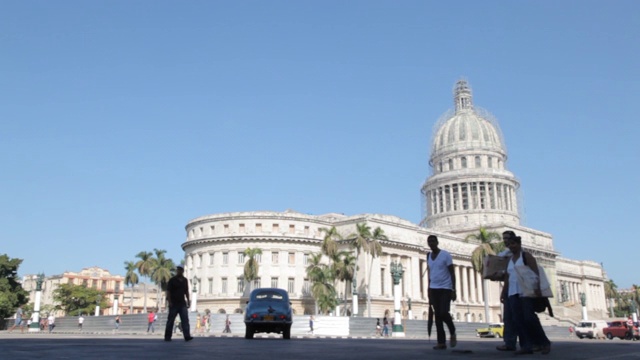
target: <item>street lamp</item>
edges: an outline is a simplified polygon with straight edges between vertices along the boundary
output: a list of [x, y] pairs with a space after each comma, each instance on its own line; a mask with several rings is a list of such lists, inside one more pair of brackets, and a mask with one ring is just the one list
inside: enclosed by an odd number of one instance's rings
[[192, 294], [193, 292], [191, 299], [191, 312], [196, 311], [197, 307], [197, 286], [199, 281], [198, 277], [194, 275], [192, 279], [192, 287], [193, 285]]
[[39, 331], [40, 329], [39, 325], [40, 319], [40, 310], [42, 291], [42, 285], [44, 281], [44, 273], [39, 273], [36, 278], [36, 291], [34, 305], [34, 310], [32, 316], [32, 322], [28, 330], [29, 331]]
[[95, 316], [99, 316], [100, 312], [100, 303], [102, 296], [103, 295], [98, 294], [96, 297], [96, 303]]
[[390, 265], [391, 270], [391, 274], [393, 278], [394, 288], [394, 322], [392, 330], [392, 337], [404, 337], [404, 330], [402, 324], [400, 309], [401, 295], [400, 284], [404, 271], [402, 264], [396, 261], [392, 261]]

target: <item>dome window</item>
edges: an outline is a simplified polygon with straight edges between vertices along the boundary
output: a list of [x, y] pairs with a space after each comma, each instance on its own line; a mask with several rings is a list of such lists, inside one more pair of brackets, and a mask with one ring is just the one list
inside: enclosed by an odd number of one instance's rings
[[466, 157], [462, 157], [461, 160], [461, 167], [463, 168], [467, 168], [467, 159]]
[[441, 162], [439, 162], [438, 172], [441, 173], [443, 170], [443, 163]]
[[475, 159], [475, 166], [476, 168], [480, 168], [481, 166], [481, 161], [479, 156], [476, 156]]
[[492, 168], [493, 167], [492, 164], [492, 157], [488, 157], [487, 162], [488, 168]]
[[448, 162], [449, 170], [453, 170], [454, 168], [453, 163], [453, 159], [449, 159]]

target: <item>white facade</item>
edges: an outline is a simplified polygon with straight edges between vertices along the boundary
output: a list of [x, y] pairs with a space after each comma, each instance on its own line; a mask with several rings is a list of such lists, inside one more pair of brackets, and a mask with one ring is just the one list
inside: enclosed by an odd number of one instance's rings
[[[513, 230], [522, 238], [525, 249], [535, 255], [544, 266], [556, 292], [554, 311], [558, 317], [580, 318], [579, 293], [587, 294], [587, 307], [594, 319], [606, 316], [603, 282], [606, 276], [601, 266], [595, 262], [570, 260], [558, 257], [551, 234], [520, 226], [517, 191], [520, 183], [506, 167], [507, 151], [497, 123], [489, 113], [474, 107], [470, 89], [466, 81], [458, 81], [454, 91], [455, 110], [448, 113], [436, 125], [429, 164], [434, 168], [421, 190], [424, 199], [423, 218], [420, 225], [390, 215], [366, 214], [347, 216], [339, 214], [307, 215], [293, 211], [279, 212], [260, 211], [215, 214], [196, 218], [186, 225], [187, 239], [182, 245], [185, 252], [187, 277], [191, 280], [197, 276], [198, 310], [209, 309], [214, 312], [240, 312], [243, 308], [243, 251], [248, 248], [261, 248], [258, 286], [266, 287], [275, 286], [289, 290], [296, 314], [313, 314], [314, 304], [306, 277], [306, 260], [313, 253], [319, 253], [323, 235], [320, 229], [334, 227], [345, 237], [356, 232], [356, 224], [365, 222], [372, 228], [381, 227], [389, 241], [382, 241], [383, 255], [377, 258], [360, 255], [358, 274], [359, 315], [384, 316], [385, 312], [393, 313], [393, 285], [390, 270], [391, 261], [400, 261], [405, 270], [401, 285], [403, 299], [403, 314], [407, 314], [409, 297], [414, 318], [427, 318], [425, 259], [427, 235], [434, 234], [440, 238], [440, 247], [453, 254], [458, 300], [451, 306], [455, 321], [485, 321], [481, 277], [471, 268], [470, 255], [477, 244], [464, 241], [468, 234], [477, 232], [481, 226], [493, 231]], [[487, 299], [491, 308], [490, 321], [501, 321], [500, 283], [490, 282]], [[351, 289], [344, 283], [338, 285], [343, 309], [351, 310]], [[365, 283], [370, 283], [371, 310], [367, 308]], [[341, 250], [349, 250], [345, 243]]]

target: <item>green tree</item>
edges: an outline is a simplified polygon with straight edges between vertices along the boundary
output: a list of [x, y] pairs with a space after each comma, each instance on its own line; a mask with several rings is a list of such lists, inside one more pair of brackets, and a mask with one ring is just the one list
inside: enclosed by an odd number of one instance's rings
[[610, 317], [614, 317], [615, 316], [613, 306], [613, 301], [618, 298], [617, 286], [613, 280], [609, 278], [609, 280], [604, 282], [604, 291], [606, 299], [608, 299], [609, 306], [610, 312]]
[[53, 292], [53, 298], [56, 303], [55, 309], [64, 311], [66, 315], [75, 316], [83, 313], [88, 314], [95, 312], [96, 306], [98, 305], [102, 308], [106, 308], [108, 305], [106, 294], [102, 291], [80, 285], [68, 284], [60, 284]]
[[160, 306], [160, 303], [164, 304], [161, 300], [166, 291], [168, 282], [172, 275], [172, 271], [175, 267], [173, 260], [165, 257], [166, 250], [154, 249], [155, 255], [155, 265], [151, 274], [151, 278], [155, 283], [158, 287], [158, 293], [156, 306], [159, 310]]
[[[370, 226], [365, 223], [358, 223], [356, 226], [356, 233], [349, 235], [351, 246], [355, 249], [356, 255], [356, 264], [358, 263], [359, 255], [363, 252], [371, 255], [372, 259], [380, 255], [382, 251], [382, 247], [378, 240], [386, 240], [387, 238], [382, 229], [378, 227], [372, 231]], [[365, 259], [365, 274], [364, 278], [367, 279], [365, 286], [367, 298], [367, 304], [368, 316], [371, 317], [371, 299], [369, 285], [370, 281], [370, 277], [367, 273], [367, 268], [368, 256]], [[357, 289], [357, 267], [354, 273], [354, 284]]]
[[259, 274], [259, 265], [256, 259], [255, 260], [256, 255], [262, 254], [262, 250], [259, 248], [247, 248], [244, 252], [244, 254], [247, 258], [246, 262], [244, 266], [244, 272], [243, 272], [246, 283], [245, 286], [248, 287], [248, 292], [251, 292], [252, 290], [253, 281], [257, 279]]
[[[465, 239], [465, 241], [474, 241], [480, 243], [473, 251], [471, 255], [471, 260], [473, 268], [476, 272], [482, 274], [484, 264], [483, 260], [486, 255], [494, 255], [504, 249], [504, 245], [501, 234], [496, 232], [488, 231], [484, 227], [480, 227], [478, 233], [468, 235]], [[485, 314], [484, 321], [489, 323], [489, 307], [487, 299], [487, 279], [482, 279], [482, 285], [484, 302]]]
[[314, 298], [316, 307], [315, 313], [318, 314], [318, 308], [321, 313], [326, 313], [328, 312], [337, 305], [337, 300], [335, 288], [333, 284], [334, 280], [334, 275], [332, 269], [327, 265], [322, 263], [322, 253], [316, 253], [311, 255], [309, 260], [309, 264], [306, 269], [307, 276], [311, 284], [311, 292]]
[[319, 228], [320, 232], [324, 234], [322, 243], [321, 247], [322, 253], [331, 259], [335, 256], [338, 251], [338, 245], [337, 240], [341, 240], [342, 236], [338, 232], [335, 226], [330, 227], [332, 228]]
[[[136, 264], [136, 267], [140, 275], [147, 278], [150, 278], [154, 268], [155, 268], [156, 259], [153, 256], [152, 252], [141, 251], [135, 256], [140, 259]], [[147, 288], [146, 283], [143, 283], [144, 289], [144, 312], [147, 313]]]
[[2, 254], [0, 257], [0, 319], [8, 318], [13, 315], [18, 307], [27, 303], [29, 295], [22, 287], [18, 280], [19, 279], [17, 273], [19, 265], [22, 263], [23, 259], [11, 258], [6, 254]]
[[371, 301], [370, 290], [371, 276], [373, 272], [373, 260], [382, 254], [382, 246], [380, 242], [382, 240], [388, 240], [388, 238], [380, 227], [376, 227], [373, 231], [371, 238], [367, 239], [368, 243], [367, 252], [370, 256], [369, 268], [366, 287], [367, 291], [367, 305], [368, 317], [371, 317]]
[[[345, 298], [348, 293], [348, 287], [349, 283], [353, 281], [356, 265], [356, 259], [354, 255], [350, 252], [346, 251], [342, 251], [337, 253], [332, 263], [333, 270], [336, 280], [344, 282], [345, 290]], [[342, 310], [346, 313], [346, 309]]]
[[131, 293], [130, 300], [130, 314], [134, 314], [133, 313], [134, 286], [139, 282], [138, 274], [136, 272], [136, 264], [132, 261], [124, 261], [126, 273], [125, 276], [125, 285], [129, 285]]

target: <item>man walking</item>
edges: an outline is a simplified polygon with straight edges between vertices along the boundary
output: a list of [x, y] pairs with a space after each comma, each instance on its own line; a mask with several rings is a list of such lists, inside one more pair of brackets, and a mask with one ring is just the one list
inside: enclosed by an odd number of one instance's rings
[[154, 313], [153, 308], [148, 314], [148, 325], [147, 332], [148, 334], [150, 330], [152, 334], [156, 330], [154, 329], [154, 325], [156, 317]]
[[164, 338], [165, 341], [171, 341], [174, 324], [176, 316], [179, 315], [182, 326], [182, 329], [185, 341], [190, 341], [194, 338], [190, 336], [190, 328], [188, 314], [188, 307], [190, 304], [188, 284], [188, 280], [184, 276], [184, 270], [183, 266], [179, 265], [176, 268], [176, 274], [168, 281], [166, 294], [169, 304], [169, 311]]
[[22, 333], [24, 332], [24, 327], [22, 319], [24, 314], [23, 313], [22, 306], [19, 306], [16, 312], [14, 325], [9, 329], [9, 332], [11, 332], [17, 327], [15, 326], [19, 326]]
[[82, 315], [81, 313], [78, 319], [78, 327], [79, 331], [82, 331], [83, 329], [83, 324], [85, 319]]
[[437, 334], [437, 345], [432, 348], [435, 350], [443, 350], [447, 348], [446, 343], [446, 336], [443, 323], [446, 323], [450, 334], [450, 346], [454, 348], [457, 344], [456, 330], [450, 314], [450, 303], [456, 299], [455, 288], [455, 276], [451, 254], [438, 248], [438, 238], [434, 235], [430, 235], [427, 240], [427, 243], [432, 252], [427, 255], [427, 259], [429, 274], [429, 284], [428, 291], [429, 303], [433, 305], [434, 311]]

